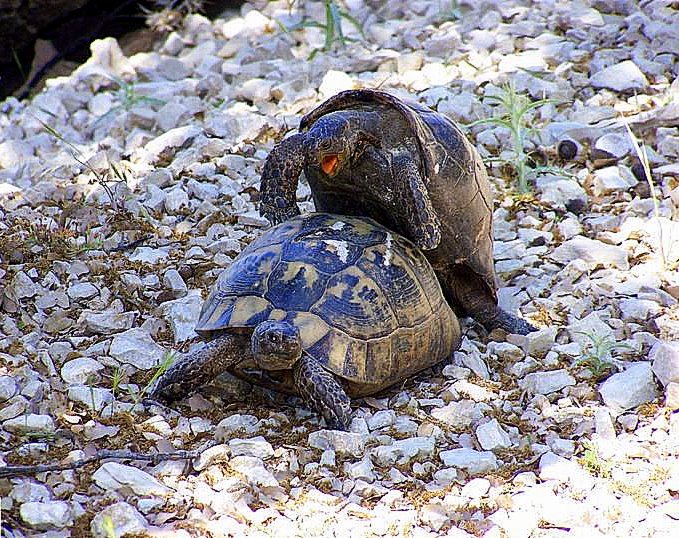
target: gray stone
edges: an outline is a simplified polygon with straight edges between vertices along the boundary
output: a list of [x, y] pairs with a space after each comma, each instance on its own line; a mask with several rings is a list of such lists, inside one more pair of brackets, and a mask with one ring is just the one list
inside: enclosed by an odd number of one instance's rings
[[9, 495], [10, 498], [19, 503], [47, 501], [51, 500], [50, 492], [46, 486], [29, 479], [20, 482], [13, 487]]
[[363, 434], [333, 430], [319, 430], [308, 435], [308, 446], [322, 450], [332, 449], [339, 455], [349, 455], [355, 457], [361, 457], [365, 451], [365, 444], [367, 440], [367, 436]]
[[626, 370], [613, 375], [600, 385], [599, 392], [604, 402], [614, 415], [618, 415], [627, 410], [652, 401], [658, 398], [660, 394], [653, 375], [650, 362], [638, 362], [630, 364]]
[[32, 297], [39, 293], [41, 287], [37, 284], [23, 271], [18, 271], [15, 275], [10, 284], [10, 288], [12, 291], [15, 298], [19, 300]]
[[188, 291], [187, 296], [171, 301], [166, 301], [159, 306], [160, 315], [168, 322], [173, 333], [175, 343], [178, 344], [184, 342], [197, 336], [194, 329], [198, 319], [203, 301], [200, 290], [194, 289]]
[[61, 528], [72, 526], [74, 522], [74, 515], [71, 504], [65, 501], [48, 501], [44, 502], [27, 502], [22, 504], [19, 511], [22, 520], [30, 527], [37, 530], [63, 529]]
[[612, 158], [621, 159], [625, 157], [632, 149], [629, 137], [625, 134], [619, 133], [608, 133], [598, 138], [594, 144], [594, 148], [599, 151], [611, 156]]
[[216, 439], [223, 442], [233, 438], [233, 433], [251, 433], [258, 430], [259, 419], [253, 415], [249, 415], [233, 414], [219, 422], [215, 429], [215, 435]]
[[541, 457], [539, 463], [539, 477], [543, 480], [555, 480], [566, 483], [578, 481], [585, 489], [590, 488], [593, 484], [593, 479], [584, 469], [574, 462], [550, 452], [546, 452]]
[[471, 480], [464, 485], [460, 492], [461, 496], [473, 499], [479, 499], [486, 495], [491, 487], [491, 483], [488, 479], [479, 477]]
[[617, 192], [623, 192], [627, 191], [638, 184], [638, 181], [629, 169], [624, 166], [610, 166], [595, 171], [593, 189], [595, 196], [601, 196]]
[[259, 458], [248, 456], [238, 456], [229, 461], [229, 466], [236, 472], [242, 475], [246, 481], [252, 485], [265, 488], [274, 487], [278, 487], [278, 482], [272, 473], [266, 468], [264, 464]]
[[86, 357], [78, 357], [64, 363], [60, 371], [63, 380], [69, 384], [87, 384], [89, 380], [95, 380], [99, 378], [98, 372], [104, 368], [104, 365], [93, 359]]
[[157, 344], [153, 339], [148, 332], [140, 328], [132, 328], [116, 335], [111, 342], [109, 354], [121, 363], [130, 364], [140, 369], [144, 370], [153, 368], [162, 362], [166, 350]]
[[197, 459], [193, 462], [193, 468], [197, 471], [202, 471], [212, 465], [221, 463], [228, 462], [231, 452], [230, 448], [225, 444], [218, 444], [207, 449], [201, 452]]
[[129, 258], [133, 262], [141, 262], [153, 265], [164, 261], [168, 258], [168, 254], [165, 250], [142, 246], [136, 248]]
[[543, 372], [537, 372], [526, 375], [523, 379], [519, 380], [519, 385], [522, 389], [527, 391], [532, 394], [541, 394], [546, 395], [558, 391], [567, 386], [575, 385], [576, 381], [565, 369], [560, 369]]
[[107, 404], [111, 403], [114, 399], [113, 395], [110, 389], [84, 385], [76, 385], [68, 388], [68, 396], [69, 400], [83, 404], [93, 410], [98, 412], [102, 410]]
[[408, 465], [412, 460], [427, 461], [432, 457], [435, 447], [435, 439], [432, 437], [413, 437], [405, 439], [399, 440], [390, 445], [378, 446], [371, 451], [371, 455], [377, 464], [384, 467], [391, 466], [395, 464], [402, 465]]
[[106, 462], [99, 467], [91, 476], [96, 485], [107, 491], [117, 491], [124, 495], [131, 493], [142, 496], [155, 496], [166, 497], [172, 495], [172, 490], [161, 483], [151, 475], [135, 467], [114, 462]]
[[554, 207], [564, 208], [576, 203], [584, 207], [588, 201], [588, 197], [586, 192], [575, 179], [563, 179], [558, 176], [547, 175], [538, 177], [535, 184], [541, 193], [540, 200]]
[[493, 450], [501, 448], [507, 448], [511, 446], [511, 441], [508, 434], [500, 425], [496, 419], [493, 419], [488, 422], [482, 424], [477, 427], [475, 433], [480, 446], [485, 450]]
[[648, 86], [648, 82], [645, 76], [632, 60], [627, 60], [611, 66], [591, 75], [590, 80], [591, 85], [596, 88], [606, 88], [621, 92], [625, 91], [642, 90]]
[[159, 160], [162, 157], [171, 157], [177, 149], [187, 146], [192, 142], [194, 138], [200, 134], [201, 129], [194, 125], [187, 125], [172, 129], [162, 134], [148, 143], [144, 148], [147, 155], [146, 160], [152, 164]]
[[443, 407], [432, 409], [431, 414], [433, 418], [444, 422], [452, 427], [461, 429], [470, 427], [472, 423], [480, 419], [484, 415], [476, 403], [470, 400], [463, 400], [458, 402], [454, 401]]
[[188, 289], [186, 284], [180, 274], [176, 269], [168, 269], [163, 276], [163, 285], [170, 290], [175, 298], [180, 298], [186, 296]]
[[31, 414], [20, 416], [4, 421], [2, 426], [5, 430], [13, 433], [22, 434], [36, 433], [45, 434], [49, 434], [55, 432], [55, 426], [54, 421], [51, 416], [47, 415]]
[[491, 472], [498, 468], [498, 463], [494, 453], [487, 451], [479, 451], [468, 448], [459, 448], [440, 452], [439, 456], [446, 466], [460, 468], [472, 474], [481, 474]]
[[629, 299], [621, 299], [618, 304], [621, 312], [621, 319], [628, 322], [642, 322], [647, 320], [650, 316], [654, 317], [661, 312], [662, 308], [660, 304], [652, 300], [631, 298]]
[[367, 455], [357, 462], [345, 462], [343, 468], [345, 474], [355, 480], [362, 480], [369, 483], [375, 482], [376, 474], [370, 456]]
[[83, 299], [90, 299], [98, 295], [99, 291], [97, 287], [88, 282], [83, 282], [81, 283], [75, 283], [69, 287], [67, 291], [67, 295], [72, 299], [76, 300]]
[[78, 319], [78, 324], [85, 327], [90, 333], [108, 335], [129, 329], [133, 324], [137, 314], [134, 312], [101, 311], [83, 310]]
[[245, 439], [231, 439], [228, 444], [233, 456], [238, 456], [242, 455], [251, 456], [261, 459], [266, 459], [274, 455], [274, 450], [271, 444], [262, 436]]
[[35, 149], [32, 144], [25, 140], [5, 140], [0, 145], [0, 169], [13, 167], [22, 163], [34, 156]]
[[649, 358], [652, 362], [652, 368], [653, 372], [663, 385], [666, 386], [670, 383], [679, 383], [679, 344], [672, 342], [666, 342], [658, 341], [653, 346], [649, 354]]
[[553, 260], [565, 263], [575, 259], [581, 259], [585, 261], [591, 269], [601, 266], [608, 267], [615, 267], [624, 270], [629, 270], [628, 254], [626, 249], [606, 244], [600, 241], [591, 239], [583, 236], [576, 236], [563, 243], [552, 252], [550, 256]]
[[525, 354], [538, 358], [544, 357], [547, 353], [551, 349], [555, 342], [557, 331], [557, 327], [548, 327], [523, 335], [517, 335], [511, 334], [507, 336], [507, 341], [518, 346], [523, 350]]
[[115, 537], [120, 537], [134, 535], [145, 534], [148, 524], [145, 518], [140, 514], [138, 510], [126, 502], [118, 502], [105, 508], [95, 515], [90, 524], [90, 529], [94, 538], [111, 538], [111, 531]]
[[189, 197], [188, 195], [181, 186], [177, 186], [166, 193], [165, 200], [165, 208], [169, 214], [176, 214], [189, 207]]
[[17, 381], [13, 376], [2, 375], [0, 378], [0, 403], [4, 402], [11, 399], [17, 394], [19, 390], [19, 386]]

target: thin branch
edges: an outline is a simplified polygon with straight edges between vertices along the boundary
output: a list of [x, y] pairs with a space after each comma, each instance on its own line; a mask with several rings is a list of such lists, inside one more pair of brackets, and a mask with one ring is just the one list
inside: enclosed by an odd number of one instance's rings
[[104, 459], [124, 459], [150, 461], [155, 464], [161, 461], [188, 459], [193, 459], [199, 456], [207, 447], [200, 450], [186, 451], [188, 450], [180, 450], [169, 453], [143, 454], [125, 450], [100, 450], [95, 455], [79, 460], [64, 464], [11, 465], [0, 467], [0, 478], [32, 475], [43, 472], [73, 470]]

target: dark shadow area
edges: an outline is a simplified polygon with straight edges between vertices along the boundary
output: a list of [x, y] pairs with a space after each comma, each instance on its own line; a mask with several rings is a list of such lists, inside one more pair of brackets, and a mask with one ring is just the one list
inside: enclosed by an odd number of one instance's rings
[[[88, 58], [90, 53], [89, 46], [92, 41], [106, 36], [122, 40], [134, 32], [140, 33], [132, 44], [129, 39], [126, 54], [133, 54], [150, 48], [159, 35], [146, 25], [147, 12], [162, 10], [158, 2], [134, 0], [115, 2], [108, 0], [73, 1], [64, 3], [54, 2], [25, 2], [18, 8], [12, 8], [13, 1], [0, 0], [0, 100], [12, 95], [21, 99], [27, 97], [47, 75], [56, 76], [69, 73], [68, 63], [80, 64]], [[215, 18], [228, 9], [239, 8], [244, 0], [207, 0], [202, 2], [201, 13], [210, 18]], [[180, 4], [180, 2], [164, 2], [168, 4]], [[60, 67], [52, 71], [60, 63]]]

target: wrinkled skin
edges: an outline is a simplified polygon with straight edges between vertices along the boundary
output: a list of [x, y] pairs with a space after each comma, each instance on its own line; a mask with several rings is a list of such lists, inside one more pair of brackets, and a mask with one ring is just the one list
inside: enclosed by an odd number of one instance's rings
[[260, 213], [274, 223], [279, 223], [299, 213], [295, 195], [300, 174], [304, 172], [311, 188], [317, 210], [357, 216], [368, 216], [412, 240], [423, 250], [435, 270], [448, 301], [458, 313], [472, 316], [490, 330], [499, 327], [509, 332], [523, 334], [536, 330], [531, 324], [498, 307], [492, 247], [492, 202], [489, 183], [484, 166], [475, 150], [455, 125], [444, 117], [418, 104], [405, 103], [384, 92], [369, 90], [352, 90], [335, 96], [303, 118], [299, 133], [284, 140], [271, 150], [262, 172]]

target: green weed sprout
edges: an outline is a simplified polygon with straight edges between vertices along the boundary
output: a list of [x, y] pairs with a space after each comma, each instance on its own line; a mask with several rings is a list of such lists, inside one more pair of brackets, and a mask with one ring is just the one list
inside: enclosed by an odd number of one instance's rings
[[620, 361], [613, 357], [613, 352], [620, 349], [633, 349], [628, 344], [616, 342], [612, 336], [608, 334], [604, 335], [579, 332], [589, 339], [582, 352], [581, 356], [576, 359], [573, 364], [576, 366], [583, 366], [590, 370], [596, 381], [612, 373], [616, 369], [620, 366]]
[[[345, 36], [342, 30], [341, 24], [343, 18], [347, 20], [356, 28], [363, 38], [365, 38], [362, 24], [345, 9], [341, 9], [334, 0], [323, 0], [325, 16], [325, 22], [322, 23], [304, 18], [301, 22], [291, 27], [286, 27], [279, 23], [283, 30], [287, 32], [306, 27], [315, 27], [323, 29], [325, 36], [324, 47], [320, 50], [325, 51], [331, 50], [335, 42], [339, 42], [341, 46], [345, 46], [348, 42], [354, 40]], [[311, 59], [319, 52], [318, 48], [310, 54], [309, 59]]]
[[499, 94], [486, 97], [486, 99], [495, 103], [501, 114], [495, 117], [481, 119], [471, 123], [469, 127], [477, 125], [493, 125], [507, 128], [510, 132], [512, 140], [513, 159], [509, 160], [502, 159], [501, 161], [513, 167], [517, 177], [519, 193], [524, 194], [530, 192], [529, 179], [541, 173], [558, 171], [555, 167], [541, 166], [531, 168], [528, 164], [528, 155], [525, 151], [526, 142], [529, 136], [536, 130], [528, 125], [529, 118], [528, 113], [533, 110], [550, 103], [557, 103], [561, 101], [546, 98], [535, 101], [531, 101], [529, 97], [523, 94], [517, 93], [513, 85], [507, 84], [501, 90]]

